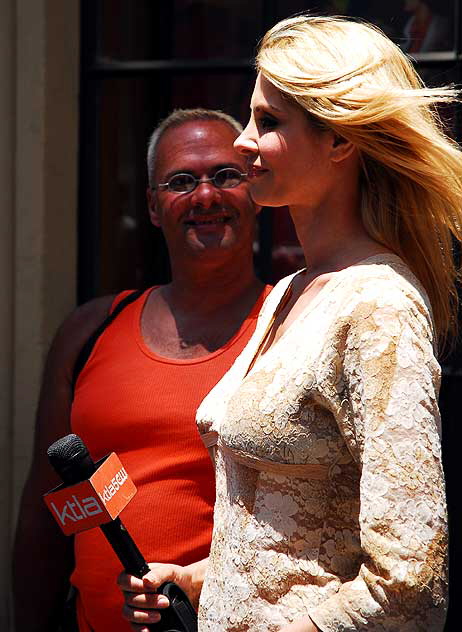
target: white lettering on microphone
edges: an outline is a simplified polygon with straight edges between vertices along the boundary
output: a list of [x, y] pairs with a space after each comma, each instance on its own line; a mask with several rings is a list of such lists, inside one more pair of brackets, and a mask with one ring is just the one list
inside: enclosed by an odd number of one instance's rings
[[117, 493], [124, 483], [128, 480], [128, 476], [126, 470], [122, 467], [115, 475], [111, 480], [104, 488], [102, 493], [99, 493], [99, 495], [104, 504], [104, 505]]
[[59, 521], [63, 525], [65, 525], [67, 519], [73, 522], [84, 519], [103, 512], [103, 510], [100, 504], [96, 498], [91, 496], [83, 498], [80, 503], [74, 494], [72, 498], [74, 502], [67, 500], [61, 510], [56, 506], [54, 502], [50, 503], [53, 510], [57, 516]]
[[63, 526], [70, 522], [75, 523], [103, 512], [107, 502], [111, 500], [128, 479], [127, 471], [122, 467], [104, 487], [103, 492], [97, 492], [98, 497], [90, 496], [79, 499], [75, 494], [68, 498], [60, 509], [54, 501], [50, 503], [51, 509], [56, 515], [60, 524]]

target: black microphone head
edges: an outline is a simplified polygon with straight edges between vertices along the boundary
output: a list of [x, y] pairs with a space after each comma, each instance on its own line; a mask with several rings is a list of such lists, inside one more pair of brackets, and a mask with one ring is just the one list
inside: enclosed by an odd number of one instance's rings
[[75, 434], [69, 434], [52, 443], [47, 450], [47, 454], [51, 465], [63, 480], [67, 483], [74, 483], [85, 479], [87, 475], [90, 476], [95, 470], [94, 464], [90, 456], [87, 448], [80, 437]]
[[83, 458], [88, 455], [88, 450], [80, 437], [75, 434], [69, 434], [54, 442], [47, 450], [47, 454], [51, 464], [58, 471], [61, 465], [67, 465], [69, 461], [79, 457]]

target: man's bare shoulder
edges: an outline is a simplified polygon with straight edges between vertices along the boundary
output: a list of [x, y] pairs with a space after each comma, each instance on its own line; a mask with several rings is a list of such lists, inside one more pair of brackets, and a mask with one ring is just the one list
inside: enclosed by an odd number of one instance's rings
[[80, 340], [83, 344], [95, 330], [105, 319], [109, 314], [115, 295], [109, 295], [93, 299], [77, 307], [63, 322], [57, 332], [57, 337], [62, 338], [70, 339], [76, 342]]
[[50, 358], [54, 364], [56, 361], [69, 376], [71, 374], [75, 361], [81, 349], [90, 336], [107, 317], [115, 297], [114, 295], [109, 295], [90, 300], [90, 301], [79, 306], [63, 321], [56, 334], [50, 350]]
[[45, 365], [37, 415], [37, 429], [35, 434], [34, 463], [40, 468], [40, 464], [48, 446], [58, 438], [70, 432], [70, 414], [72, 403], [72, 382], [74, 367], [78, 356], [81, 349], [90, 336], [104, 320], [108, 314], [114, 297], [106, 296], [91, 301], [78, 307], [67, 317], [59, 328], [51, 345]]

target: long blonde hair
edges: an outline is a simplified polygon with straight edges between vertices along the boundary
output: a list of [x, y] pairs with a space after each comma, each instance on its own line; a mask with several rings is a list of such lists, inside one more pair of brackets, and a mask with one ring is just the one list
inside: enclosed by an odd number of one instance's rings
[[441, 343], [457, 330], [457, 294], [455, 284], [460, 272], [454, 261], [453, 241], [462, 242], [462, 153], [456, 143], [446, 135], [435, 105], [456, 100], [457, 91], [447, 88], [427, 88], [416, 74], [410, 59], [375, 26], [348, 18], [301, 15], [278, 22], [263, 38], [257, 56], [257, 68], [272, 84], [306, 111], [311, 118], [353, 143], [361, 155], [362, 219], [370, 236], [403, 258], [426, 289], [431, 303], [437, 332]]

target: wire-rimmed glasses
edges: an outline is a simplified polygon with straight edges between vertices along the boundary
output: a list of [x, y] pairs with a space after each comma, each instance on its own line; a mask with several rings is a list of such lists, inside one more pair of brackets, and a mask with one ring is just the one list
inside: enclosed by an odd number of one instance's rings
[[231, 167], [227, 167], [218, 170], [212, 178], [197, 178], [188, 173], [179, 173], [172, 176], [166, 183], [162, 183], [151, 187], [152, 190], [161, 189], [167, 189], [171, 192], [178, 193], [190, 193], [200, 184], [207, 182], [211, 182], [216, 188], [224, 189], [233, 188], [237, 186], [247, 177], [247, 173], [241, 173], [238, 169]]

